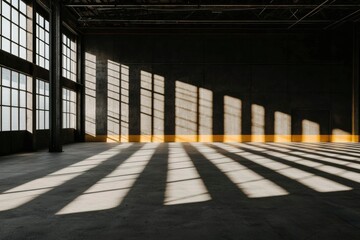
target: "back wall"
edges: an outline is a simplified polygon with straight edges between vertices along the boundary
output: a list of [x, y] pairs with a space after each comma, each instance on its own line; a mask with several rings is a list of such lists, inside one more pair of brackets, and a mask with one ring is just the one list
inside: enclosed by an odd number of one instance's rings
[[351, 141], [352, 115], [352, 32], [345, 30], [341, 32], [299, 32], [261, 33], [153, 34], [116, 34], [86, 35], [84, 43], [85, 55], [86, 114], [86, 133], [88, 141], [160, 141]]

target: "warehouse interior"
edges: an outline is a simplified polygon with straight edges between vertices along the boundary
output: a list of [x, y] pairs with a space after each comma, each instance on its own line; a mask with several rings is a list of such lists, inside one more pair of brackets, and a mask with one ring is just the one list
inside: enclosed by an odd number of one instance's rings
[[0, 239], [321, 239], [356, 239], [360, 234], [360, 158], [359, 131], [360, 1], [353, 0], [104, 0], [0, 0]]

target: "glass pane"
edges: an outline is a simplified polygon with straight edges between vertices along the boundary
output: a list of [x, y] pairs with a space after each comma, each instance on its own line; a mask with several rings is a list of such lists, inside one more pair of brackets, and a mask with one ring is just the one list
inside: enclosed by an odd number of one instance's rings
[[72, 114], [70, 116], [70, 128], [75, 128], [75, 116], [76, 115]]
[[39, 28], [39, 35], [38, 36], [40, 40], [44, 41], [44, 30], [41, 28]]
[[44, 67], [45, 63], [44, 65], [44, 58], [43, 57], [39, 57], [39, 66]]
[[10, 39], [11, 35], [10, 34], [10, 21], [4, 18], [2, 18], [2, 36], [6, 37]]
[[39, 81], [39, 86], [38, 84], [39, 90], [39, 94], [44, 95], [44, 84], [46, 84], [42, 81]]
[[26, 49], [22, 47], [20, 47], [20, 52], [19, 56], [24, 59], [26, 59]]
[[67, 90], [65, 89], [63, 89], [62, 94], [63, 95], [62, 98], [65, 99], [66, 99], [67, 94]]
[[22, 91], [20, 91], [20, 107], [26, 107], [26, 92]]
[[39, 109], [39, 95], [37, 95], [36, 98], [36, 109]]
[[11, 2], [14, 7], [17, 8], [19, 7], [19, 0], [12, 0]]
[[8, 4], [4, 1], [2, 1], [2, 15], [9, 19], [10, 19], [11, 8], [9, 4]]
[[44, 119], [45, 115], [44, 117], [44, 111], [39, 111], [40, 115], [39, 113], [39, 120], [38, 118], [39, 124], [40, 129], [44, 129]]
[[75, 41], [71, 41], [71, 50], [75, 52], [76, 50], [76, 45]]
[[49, 111], [46, 111], [45, 114], [45, 129], [49, 129]]
[[18, 114], [19, 110], [18, 108], [14, 108], [14, 107], [10, 110], [12, 110], [11, 123], [12, 121], [11, 125], [11, 129], [14, 130], [18, 130], [18, 119], [19, 121], [18, 117], [19, 118]]
[[77, 101], [76, 100], [76, 93], [74, 91], [70, 91], [70, 100], [73, 102]]
[[10, 107], [4, 107], [3, 105], [2, 110], [2, 131], [10, 131]]
[[13, 71], [12, 72], [12, 87], [15, 88], [19, 88], [19, 74], [17, 72]]
[[10, 88], [7, 88], [3, 87], [2, 90], [2, 105], [6, 105], [10, 106]]
[[11, 106], [18, 106], [18, 96], [19, 98], [18, 93], [19, 91], [16, 89], [12, 89], [12, 94], [11, 99], [12, 97]]
[[45, 34], [45, 42], [49, 44], [49, 34], [47, 31]]
[[45, 45], [45, 55], [44, 55], [46, 59], [49, 59], [49, 46], [47, 45]]
[[[31, 93], [33, 92], [32, 88], [32, 84], [27, 84], [27, 91]], [[27, 83], [31, 83], [32, 81], [32, 77], [28, 76], [26, 76], [27, 80]]]
[[20, 14], [20, 27], [24, 29], [26, 29], [26, 17], [24, 15]]
[[17, 56], [18, 56], [18, 44], [14, 43], [11, 43], [11, 53]]
[[20, 11], [25, 14], [26, 14], [26, 4], [22, 1], [20, 1]]
[[37, 118], [36, 125], [36, 129], [39, 129], [39, 114], [40, 116], [39, 110], [36, 110], [36, 120]]
[[12, 25], [12, 30], [11, 34], [12, 32], [12, 38], [11, 36], [12, 41], [14, 41], [16, 43], [20, 42], [19, 41], [19, 40], [18, 31], [19, 33], [17, 25], [13, 24]]
[[25, 30], [21, 29], [20, 30], [20, 45], [24, 47], [26, 47], [26, 34]]
[[19, 88], [23, 90], [26, 90], [26, 76], [22, 74], [19, 75], [20, 82], [19, 80], [20, 84]]
[[45, 27], [46, 31], [50, 32], [49, 31], [49, 21], [45, 21]]
[[19, 130], [26, 130], [26, 109], [21, 108], [20, 111], [20, 115], [19, 120], [20, 118], [19, 126]]
[[47, 96], [49, 96], [49, 83], [44, 82], [45, 86], [44, 84], [45, 92], [44, 94]]
[[39, 109], [43, 110], [44, 108], [44, 96], [39, 96]]
[[19, 22], [19, 15], [18, 11], [14, 8], [12, 8], [12, 13], [11, 20], [13, 23], [18, 24]]
[[2, 50], [7, 51], [5, 52], [10, 52], [10, 41], [8, 39], [4, 38], [2, 38], [2, 44], [1, 46]]
[[42, 27], [44, 27], [44, 19], [40, 14], [39, 16], [39, 20], [38, 24]]
[[45, 97], [45, 104], [44, 108], [45, 110], [49, 110], [49, 97]]
[[2, 69], [2, 85], [5, 86], [9, 86], [10, 88], [10, 70], [3, 68]]
[[62, 118], [63, 124], [63, 128], [67, 128], [67, 120], [66, 115], [67, 114], [63, 113], [63, 120]]

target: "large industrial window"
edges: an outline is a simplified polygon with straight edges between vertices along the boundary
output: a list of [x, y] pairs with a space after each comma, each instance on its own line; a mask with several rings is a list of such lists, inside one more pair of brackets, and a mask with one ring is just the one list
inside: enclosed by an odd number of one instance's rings
[[62, 47], [62, 76], [69, 79], [73, 81], [76, 81], [76, 42], [68, 37], [67, 35], [63, 34]]
[[43, 129], [49, 129], [49, 83], [46, 82], [41, 80], [36, 80], [36, 117], [37, 115], [36, 129], [40, 130]]
[[0, 86], [1, 98], [0, 104], [1, 110], [1, 131], [9, 131], [26, 130], [27, 126], [27, 110], [28, 104], [27, 98], [31, 95], [26, 94], [31, 90], [30, 81], [28, 81], [28, 77], [26, 75], [4, 68], [0, 68], [1, 78]]
[[44, 17], [37, 13], [36, 14], [36, 64], [46, 69], [49, 69], [49, 21], [47, 21]]
[[1, 2], [1, 49], [14, 55], [27, 60], [27, 15], [26, 17], [27, 8], [26, 4], [22, 1], [16, 0], [2, 0]]
[[76, 128], [76, 92], [70, 90], [65, 88], [63, 88], [63, 100], [62, 105], [63, 111], [63, 128]]

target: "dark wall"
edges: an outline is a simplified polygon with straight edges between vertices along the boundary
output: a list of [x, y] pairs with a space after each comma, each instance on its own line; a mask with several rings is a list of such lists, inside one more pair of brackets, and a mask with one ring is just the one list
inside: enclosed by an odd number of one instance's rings
[[31, 139], [32, 137], [30, 133], [26, 131], [16, 131], [12, 132], [8, 131], [9, 132], [0, 132], [0, 143], [1, 141], [0, 148], [0, 155], [10, 154], [13, 153], [27, 151], [31, 150], [32, 146], [31, 145]]
[[303, 32], [269, 33], [209, 34], [133, 34], [85, 35], [85, 51], [96, 56], [96, 78], [97, 82], [96, 111], [96, 135], [105, 136], [107, 132], [106, 118], [107, 110], [107, 59], [130, 66], [130, 135], [140, 135], [140, 89], [140, 69], [165, 77], [165, 135], [175, 134], [174, 106], [174, 81], [180, 81], [211, 90], [213, 94], [213, 135], [224, 135], [223, 104], [224, 95], [242, 100], [242, 134], [250, 136], [252, 123], [251, 108], [252, 104], [263, 106], [265, 110], [265, 134], [269, 136], [268, 141], [274, 133], [274, 115], [277, 110], [291, 116], [291, 135], [302, 135], [301, 121], [305, 119], [318, 123], [321, 135], [331, 135], [334, 128], [351, 134], [352, 106], [352, 31], [343, 30], [338, 32]]
[[[37, 150], [47, 148], [49, 147], [49, 130], [37, 130], [35, 134], [36, 134], [35, 139], [33, 134], [27, 131], [14, 131], [0, 132], [0, 155], [12, 154], [13, 153], [29, 151]], [[75, 129], [62, 129], [62, 144], [67, 144], [75, 142]]]

